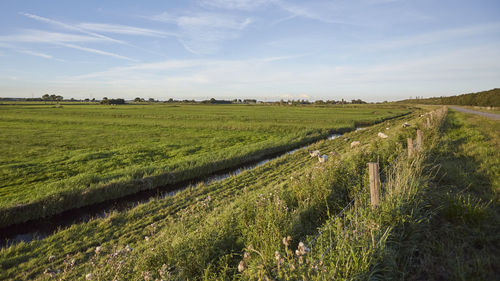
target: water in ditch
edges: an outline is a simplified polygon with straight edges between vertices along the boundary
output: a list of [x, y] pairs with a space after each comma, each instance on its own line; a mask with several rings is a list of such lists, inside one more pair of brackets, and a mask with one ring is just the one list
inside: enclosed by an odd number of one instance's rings
[[[59, 229], [65, 228], [78, 223], [86, 222], [95, 218], [102, 218], [114, 211], [120, 212], [130, 209], [139, 204], [145, 203], [156, 198], [162, 198], [175, 195], [176, 193], [189, 187], [195, 186], [202, 182], [206, 185], [223, 180], [229, 177], [237, 175], [245, 171], [253, 169], [263, 165], [268, 162], [273, 160], [295, 152], [308, 146], [301, 147], [278, 154], [268, 156], [268, 158], [250, 163], [243, 164], [242, 166], [217, 172], [202, 178], [191, 180], [143, 191], [116, 199], [66, 211], [56, 215], [10, 226], [0, 230], [0, 247], [4, 247], [47, 237]], [[331, 134], [327, 139], [332, 140], [341, 136], [341, 134]], [[364, 128], [356, 128], [359, 130]]]

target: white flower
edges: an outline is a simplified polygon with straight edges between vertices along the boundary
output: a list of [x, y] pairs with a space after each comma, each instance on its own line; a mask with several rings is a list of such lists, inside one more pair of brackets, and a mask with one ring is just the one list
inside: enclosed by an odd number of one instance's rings
[[247, 266], [244, 260], [241, 260], [238, 266], [238, 270], [239, 272], [243, 272], [247, 267]]
[[92, 280], [93, 276], [92, 273], [88, 273], [87, 275], [86, 273], [85, 279], [88, 280]]

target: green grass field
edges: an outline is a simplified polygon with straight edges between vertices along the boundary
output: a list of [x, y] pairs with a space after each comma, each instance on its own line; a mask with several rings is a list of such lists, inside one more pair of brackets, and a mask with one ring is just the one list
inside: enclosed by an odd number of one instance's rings
[[[498, 121], [452, 111], [441, 121], [435, 117], [433, 128], [425, 129], [425, 117], [419, 119], [417, 110], [411, 115], [384, 122], [360, 131], [346, 133], [347, 141], [342, 138], [320, 141], [307, 148], [274, 160], [256, 168], [214, 183], [184, 190], [171, 197], [153, 200], [129, 210], [62, 229], [46, 238], [0, 249], [0, 279], [73, 280], [154, 280], [158, 278], [165, 280], [303, 280], [401, 279], [418, 280], [493, 280], [498, 273], [499, 233], [499, 148]], [[379, 160], [382, 177], [382, 201], [377, 209], [370, 209], [366, 163]], [[406, 155], [406, 138], [414, 138], [417, 127], [424, 131], [424, 149], [411, 158]], [[324, 153], [335, 152], [327, 163], [321, 164], [307, 153], [307, 149], [318, 149]], [[353, 205], [340, 217], [335, 217], [357, 194], [361, 194]], [[295, 251], [302, 240], [311, 250], [298, 256]], [[352, 150], [349, 145], [352, 140], [361, 140], [361, 146]], [[382, 131], [388, 135], [387, 139], [378, 138], [377, 133]], [[291, 236], [291, 241], [285, 246], [282, 238]], [[244, 271], [237, 270], [241, 261], [245, 261]], [[409, 121], [410, 128], [402, 128], [401, 123]]]
[[408, 112], [405, 107], [377, 106], [313, 107], [290, 107], [247, 105], [135, 105], [113, 106], [64, 104], [60, 106], [40, 103], [28, 103], [19, 105], [7, 104], [0, 105], [0, 156], [0, 227], [6, 225], [60, 212], [64, 210], [123, 196], [143, 189], [155, 187], [205, 175], [209, 173], [260, 158], [266, 155], [290, 149], [326, 137], [329, 133], [350, 130], [359, 125], [366, 125]]
[[[319, 226], [342, 208], [366, 180], [366, 163], [380, 158], [384, 165], [394, 161], [403, 148], [401, 144], [415, 129], [403, 130], [400, 124], [413, 117], [409, 116], [393, 120], [359, 131], [345, 134], [351, 140], [361, 140], [362, 146], [358, 149], [349, 149], [350, 142], [340, 138], [320, 141], [309, 147], [325, 153], [336, 151], [340, 154], [337, 159], [332, 153], [330, 161], [322, 165], [304, 149], [269, 162], [257, 168], [212, 184], [182, 191], [174, 196], [152, 201], [122, 213], [114, 213], [105, 218], [71, 226], [44, 239], [9, 247], [0, 251], [0, 263], [3, 270], [0, 278], [30, 279], [50, 277], [42, 274], [47, 268], [62, 270], [57, 276], [63, 280], [80, 280], [90, 273], [103, 280], [117, 278], [134, 280], [141, 279], [143, 272], [150, 272], [155, 278], [164, 264], [168, 267], [164, 270], [172, 280], [231, 279], [239, 276], [236, 267], [246, 246], [251, 245], [265, 254], [266, 262], [272, 264], [274, 251], [279, 248], [283, 236], [292, 235], [294, 247], [301, 240], [316, 233]], [[385, 141], [376, 136], [382, 130], [390, 137]], [[132, 256], [121, 250], [127, 246], [134, 248]], [[95, 250], [99, 245], [102, 250], [97, 256]], [[53, 254], [55, 259], [47, 262]], [[256, 259], [255, 268], [259, 266]]]

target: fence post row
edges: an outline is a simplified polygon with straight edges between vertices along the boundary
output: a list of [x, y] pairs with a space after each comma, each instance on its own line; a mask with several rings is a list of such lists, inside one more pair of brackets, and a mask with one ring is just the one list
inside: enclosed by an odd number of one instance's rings
[[416, 143], [416, 147], [418, 151], [422, 150], [423, 146], [423, 134], [421, 130], [417, 130]]
[[414, 149], [413, 145], [413, 141], [412, 138], [407, 138], [408, 153], [408, 157], [414, 156], [413, 155]]
[[426, 123], [427, 121], [427, 128], [430, 129], [431, 127], [430, 120], [427, 116]]
[[381, 186], [379, 172], [379, 164], [375, 162], [370, 162], [369, 164], [368, 162], [369, 172], [370, 193], [371, 201], [371, 205], [372, 209], [378, 206], [380, 202], [380, 188]]

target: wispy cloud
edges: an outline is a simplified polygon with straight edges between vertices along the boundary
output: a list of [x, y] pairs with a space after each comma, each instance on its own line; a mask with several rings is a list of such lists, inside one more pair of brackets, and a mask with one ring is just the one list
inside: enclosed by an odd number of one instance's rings
[[235, 30], [241, 30], [245, 28], [252, 22], [251, 18], [240, 19], [234, 16], [214, 13], [196, 13], [188, 15], [177, 16], [170, 13], [165, 12], [154, 16], [151, 19], [162, 22], [173, 23], [182, 28], [215, 28]]
[[39, 57], [48, 59], [52, 59], [53, 57], [54, 56], [43, 53], [35, 51], [27, 50], [17, 50], [17, 52], [30, 55]]
[[72, 79], [82, 80], [91, 79], [115, 79], [121, 77], [137, 77], [148, 74], [156, 76], [162, 76], [166, 73], [178, 72], [179, 73], [195, 72], [203, 70], [218, 69], [225, 69], [229, 70], [233, 68], [243, 68], [245, 67], [269, 65], [275, 62], [290, 60], [307, 55], [309, 54], [299, 54], [300, 55], [266, 57], [238, 60], [216, 60], [212, 59], [178, 60], [171, 60], [149, 63], [142, 63], [124, 67], [115, 67], [105, 71], [86, 74], [72, 77]]
[[212, 13], [203, 12], [197, 13], [192, 13], [184, 15], [177, 15], [165, 12], [149, 18], [155, 21], [173, 24], [177, 27], [178, 40], [188, 51], [198, 55], [205, 54], [211, 54], [216, 52], [224, 41], [237, 38], [242, 30], [248, 27], [254, 20], [248, 17], [244, 18], [240, 18], [232, 15]]
[[120, 40], [114, 39], [104, 35], [93, 32], [88, 31], [77, 26], [65, 23], [55, 20], [49, 18], [43, 17], [37, 15], [26, 13], [20, 13], [20, 14], [32, 19], [42, 22], [60, 27], [69, 30], [76, 31], [101, 39], [113, 42], [115, 43], [126, 44], [126, 43]]
[[[90, 36], [73, 34], [50, 32], [38, 30], [25, 30], [23, 33], [15, 35], [0, 36], [0, 42], [13, 43], [42, 43], [60, 46], [87, 52], [106, 56], [131, 61], [136, 61], [134, 59], [114, 53], [93, 48], [85, 47], [73, 44], [76, 42], [102, 42], [103, 39]], [[28, 51], [22, 48], [20, 52], [32, 55], [48, 58], [49, 55], [45, 55], [39, 52], [33, 51]], [[8, 44], [9, 48], [14, 49], [18, 49], [20, 48]]]
[[267, 4], [274, 2], [273, 0], [201, 0], [200, 3], [202, 6], [214, 8], [230, 9], [239, 10], [252, 10]]
[[82, 29], [94, 31], [102, 33], [109, 33], [122, 34], [143, 36], [156, 37], [164, 38], [170, 36], [177, 36], [177, 33], [167, 32], [157, 30], [138, 27], [123, 25], [112, 24], [96, 23], [81, 23], [77, 25]]
[[394, 49], [395, 48], [412, 47], [422, 45], [448, 41], [463, 38], [485, 34], [500, 33], [500, 23], [496, 22], [497, 23], [492, 23], [469, 26], [433, 31], [424, 33], [414, 34], [407, 36], [384, 41], [379, 43], [369, 44], [370, 48]]
[[0, 42], [9, 42], [13, 43], [15, 42], [38, 43], [49, 43], [72, 42], [98, 42], [103, 40], [92, 36], [64, 33], [52, 32], [40, 30], [27, 29], [18, 34], [12, 35], [8, 35], [0, 36]]
[[288, 2], [288, 1], [277, 0], [272, 2], [282, 9], [294, 16], [299, 17], [310, 19], [330, 24], [355, 25], [359, 25], [359, 22], [350, 21], [345, 19], [345, 16], [341, 17], [339, 12], [341, 7], [340, 3], [323, 2], [313, 1], [308, 1], [297, 3]]
[[121, 59], [137, 62], [137, 60], [124, 56], [113, 53], [92, 48], [85, 47], [77, 45], [65, 43], [58, 43], [57, 45], [63, 46], [65, 47], [83, 51], [87, 52], [106, 56]]

